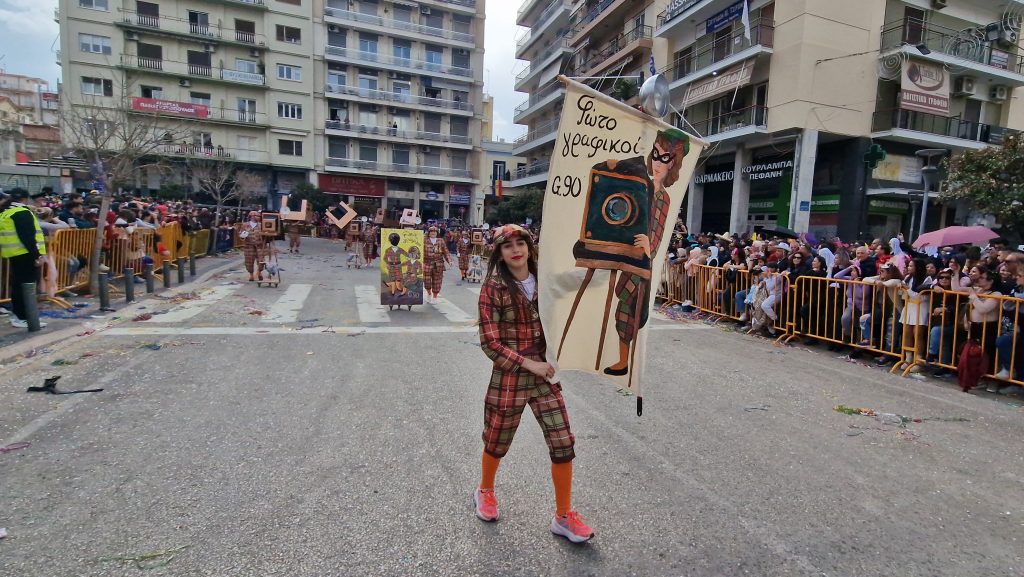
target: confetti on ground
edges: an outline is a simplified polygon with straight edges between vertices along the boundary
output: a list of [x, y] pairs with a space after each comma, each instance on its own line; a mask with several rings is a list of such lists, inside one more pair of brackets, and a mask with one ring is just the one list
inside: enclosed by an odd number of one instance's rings
[[75, 365], [79, 361], [70, 359], [64, 359], [62, 358], [54, 360], [51, 364], [53, 366], [60, 366]]
[[134, 563], [137, 568], [144, 570], [163, 567], [169, 564], [174, 558], [176, 554], [190, 547], [186, 545], [179, 547], [133, 556], [118, 556], [103, 558], [100, 560], [107, 562]]
[[156, 351], [161, 349], [163, 347], [159, 344], [154, 342], [155, 343], [145, 343], [142, 344], [137, 348], [144, 349], [142, 348]]
[[971, 420], [961, 417], [929, 417], [919, 418], [890, 413], [878, 413], [877, 411], [867, 408], [856, 408], [843, 405], [834, 405], [833, 410], [840, 413], [853, 416], [865, 416], [874, 418], [883, 424], [897, 426], [901, 428], [906, 428], [909, 423], [922, 423], [927, 421], [948, 422], [968, 422]]
[[147, 321], [151, 319], [152, 319], [153, 315], [150, 313], [144, 313], [133, 318], [132, 321], [135, 322]]

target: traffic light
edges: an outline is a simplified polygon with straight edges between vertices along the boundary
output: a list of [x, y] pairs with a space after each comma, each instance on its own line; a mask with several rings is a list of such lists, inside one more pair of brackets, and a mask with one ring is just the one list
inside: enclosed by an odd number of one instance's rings
[[886, 152], [879, 144], [872, 144], [868, 150], [864, 157], [864, 161], [868, 167], [872, 170], [876, 168], [880, 162], [886, 159]]

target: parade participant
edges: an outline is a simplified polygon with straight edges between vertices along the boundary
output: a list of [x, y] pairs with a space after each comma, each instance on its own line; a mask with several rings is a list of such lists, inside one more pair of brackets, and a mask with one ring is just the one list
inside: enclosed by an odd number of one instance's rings
[[432, 225], [428, 230], [428, 237], [424, 245], [424, 287], [431, 301], [438, 298], [442, 285], [446, 262], [449, 266], [452, 264], [449, 251], [443, 239], [438, 238], [438, 228]]
[[559, 383], [550, 381], [555, 375], [555, 368], [545, 361], [546, 342], [538, 310], [536, 249], [530, 235], [518, 225], [508, 225], [495, 230], [495, 249], [479, 299], [480, 340], [484, 353], [494, 362], [485, 400], [481, 482], [474, 493], [475, 513], [482, 521], [497, 521], [499, 514], [494, 488], [496, 474], [501, 460], [508, 451], [526, 406], [530, 406], [542, 429], [552, 463], [551, 472], [555, 490], [556, 509], [550, 529], [554, 534], [563, 536], [575, 543], [586, 542], [594, 536], [594, 532], [571, 506], [572, 465], [575, 438], [571, 431], [567, 412]]
[[400, 296], [404, 296], [408, 291], [403, 285], [402, 256], [408, 256], [405, 250], [399, 246], [400, 240], [399, 234], [395, 233], [391, 233], [388, 238], [388, 241], [391, 246], [384, 252], [383, 259], [388, 269], [388, 281], [387, 285], [393, 295], [400, 291]]
[[249, 274], [249, 282], [256, 281], [256, 264], [259, 260], [264, 241], [262, 233], [260, 229], [261, 221], [259, 212], [255, 211], [250, 211], [248, 215], [248, 221], [243, 225], [239, 236], [243, 239], [243, 252], [245, 267]]
[[458, 257], [458, 263], [461, 274], [461, 278], [463, 281], [467, 280], [467, 272], [469, 268], [471, 248], [472, 246], [469, 231], [463, 231], [457, 243]]
[[[43, 231], [34, 213], [24, 202], [30, 197], [25, 189], [15, 188], [9, 192], [9, 196], [5, 201], [9, 203], [0, 214], [0, 258], [8, 259], [10, 275], [11, 299], [11, 325], [16, 328], [28, 328], [22, 284], [38, 283], [40, 267], [45, 265], [46, 246]], [[39, 322], [39, 327], [45, 327], [47, 323]]]
[[286, 234], [288, 239], [290, 253], [298, 253], [300, 248], [301, 240], [299, 224], [292, 221], [288, 226], [286, 230]]
[[375, 259], [377, 232], [372, 224], [365, 223], [362, 230], [361, 237], [362, 251], [364, 262], [367, 266]]

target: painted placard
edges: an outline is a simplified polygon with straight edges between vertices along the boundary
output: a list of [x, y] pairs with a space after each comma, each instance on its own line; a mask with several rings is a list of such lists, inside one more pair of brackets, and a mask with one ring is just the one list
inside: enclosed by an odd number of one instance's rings
[[422, 231], [411, 229], [396, 229], [386, 228], [381, 230], [381, 254], [380, 263], [381, 279], [380, 284], [381, 304], [389, 306], [423, 305], [423, 285], [424, 275], [423, 271], [424, 235]]
[[647, 330], [654, 301], [654, 280], [659, 278], [676, 216], [704, 143], [682, 131], [578, 83], [561, 77], [568, 89], [551, 164], [543, 208], [544, 222], [558, 225], [545, 229], [541, 239], [538, 286], [540, 311], [548, 346], [546, 358], [560, 370], [579, 370], [598, 374], [638, 393], [643, 374]]

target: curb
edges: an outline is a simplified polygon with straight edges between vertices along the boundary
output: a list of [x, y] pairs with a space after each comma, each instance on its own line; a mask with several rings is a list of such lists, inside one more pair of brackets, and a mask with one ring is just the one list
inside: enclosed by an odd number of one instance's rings
[[[81, 334], [83, 329], [81, 324], [30, 338], [23, 341], [3, 347], [0, 351], [0, 366], [8, 365], [19, 357], [32, 350], [50, 347]], [[205, 283], [213, 277], [239, 265], [241, 261], [230, 259], [229, 261], [206, 272], [183, 284], [178, 285], [159, 294], [163, 297], [173, 297], [192, 289], [194, 285]], [[151, 303], [158, 302], [146, 294], [142, 300], [137, 300], [115, 311], [126, 316], [136, 316], [130, 313], [141, 313], [145, 310], [139, 307], [148, 307]], [[123, 319], [111, 324], [120, 324], [128, 321]]]

